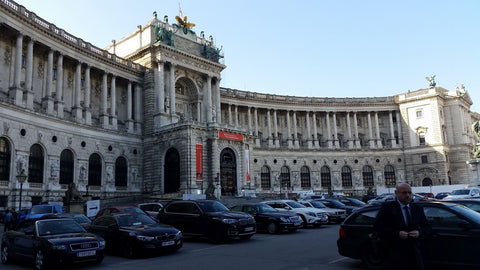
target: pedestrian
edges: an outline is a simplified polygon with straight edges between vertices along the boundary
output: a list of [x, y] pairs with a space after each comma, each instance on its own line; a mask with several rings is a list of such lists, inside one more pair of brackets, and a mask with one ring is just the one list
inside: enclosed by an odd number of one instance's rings
[[425, 269], [420, 248], [420, 239], [426, 238], [430, 231], [430, 227], [428, 223], [422, 207], [412, 203], [412, 193], [411, 186], [406, 183], [402, 183], [397, 186], [395, 191], [396, 199], [390, 202], [386, 202], [380, 210], [378, 214], [373, 228], [380, 238], [385, 242], [387, 250], [387, 269], [398, 269], [421, 270]]
[[18, 212], [16, 212], [14, 207], [12, 207], [10, 213], [11, 211], [12, 217], [11, 222], [10, 224], [10, 228], [8, 229], [12, 230], [16, 227], [18, 214], [16, 213]]
[[6, 214], [4, 220], [4, 232], [8, 231], [10, 228], [12, 220], [12, 214], [8, 208], [6, 211]]

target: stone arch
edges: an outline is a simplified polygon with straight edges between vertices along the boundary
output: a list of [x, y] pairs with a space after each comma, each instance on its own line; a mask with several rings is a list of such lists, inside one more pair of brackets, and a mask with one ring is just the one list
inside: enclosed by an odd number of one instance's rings
[[198, 89], [195, 84], [192, 80], [186, 77], [179, 77], [175, 83], [176, 107], [176, 111], [180, 118], [184, 120], [199, 121], [199, 93]]
[[233, 149], [226, 147], [221, 151], [220, 156], [220, 175], [221, 195], [232, 196], [237, 195], [237, 158]]
[[180, 155], [179, 151], [175, 148], [171, 147], [166, 151], [164, 161], [164, 177], [163, 175], [164, 183], [164, 193], [174, 193], [180, 191]]

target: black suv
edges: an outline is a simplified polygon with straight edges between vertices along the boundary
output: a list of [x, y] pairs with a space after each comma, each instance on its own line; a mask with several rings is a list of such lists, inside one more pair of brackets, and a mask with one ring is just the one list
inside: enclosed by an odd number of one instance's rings
[[157, 217], [160, 222], [176, 227], [186, 236], [194, 236], [205, 237], [216, 243], [221, 243], [235, 238], [248, 239], [254, 235], [256, 231], [256, 224], [254, 218], [250, 215], [243, 213], [230, 211], [226, 206], [219, 202], [214, 200], [183, 200], [181, 201], [172, 201], [162, 208]]

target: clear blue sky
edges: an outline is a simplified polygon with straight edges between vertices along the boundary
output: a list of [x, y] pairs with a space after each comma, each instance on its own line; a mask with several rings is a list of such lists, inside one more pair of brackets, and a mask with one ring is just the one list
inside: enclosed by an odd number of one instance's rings
[[85, 0], [79, 1], [57, 0], [18, 0], [18, 2], [41, 17], [72, 34], [99, 47], [104, 47], [136, 30], [137, 25], [145, 25], [155, 10], [160, 18], [167, 14], [171, 23], [179, 12], [179, 5], [189, 21], [197, 25], [192, 29], [198, 34], [203, 30], [206, 36], [212, 35], [218, 47], [223, 46], [226, 68], [222, 74], [221, 86], [242, 90], [285, 95], [328, 97], [343, 97], [388, 96], [429, 87], [425, 76], [436, 75], [437, 85], [450, 90], [463, 83], [474, 103], [471, 109], [480, 113], [480, 0], [404, 0], [400, 1], [366, 0], [241, 0], [234, 1], [218, 0], [141, 0], [137, 1], [117, 0]]

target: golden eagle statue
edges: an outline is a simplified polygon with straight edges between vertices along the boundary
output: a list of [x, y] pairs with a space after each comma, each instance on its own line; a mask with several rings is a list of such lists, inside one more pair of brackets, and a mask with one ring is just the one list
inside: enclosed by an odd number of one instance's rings
[[195, 24], [193, 23], [188, 22], [187, 20], [187, 16], [183, 16], [183, 20], [180, 16], [176, 16], [175, 18], [176, 20], [179, 24], [181, 26], [184, 28], [189, 29], [195, 26]]

